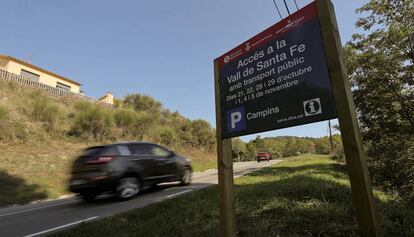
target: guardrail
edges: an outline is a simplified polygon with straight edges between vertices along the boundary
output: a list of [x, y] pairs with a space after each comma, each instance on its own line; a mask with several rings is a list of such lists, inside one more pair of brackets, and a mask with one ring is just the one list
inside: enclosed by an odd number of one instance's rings
[[5, 70], [0, 69], [0, 80], [5, 80], [17, 83], [18, 84], [28, 87], [32, 87], [41, 89], [52, 95], [57, 96], [64, 96], [69, 97], [74, 99], [85, 100], [94, 103], [98, 102], [98, 100], [92, 98], [84, 95], [71, 92], [63, 89], [57, 88], [38, 82], [31, 80], [19, 75], [5, 71]]

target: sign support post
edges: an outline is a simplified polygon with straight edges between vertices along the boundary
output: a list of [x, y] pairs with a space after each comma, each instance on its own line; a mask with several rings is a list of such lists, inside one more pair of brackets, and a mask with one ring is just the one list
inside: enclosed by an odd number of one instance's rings
[[219, 198], [219, 232], [221, 237], [235, 237], [236, 235], [235, 201], [234, 188], [233, 168], [232, 153], [232, 143], [230, 138], [222, 140], [222, 127], [220, 119], [221, 117], [220, 89], [218, 67], [217, 60], [214, 63], [215, 84], [216, 118], [216, 128], [218, 172]]
[[362, 145], [359, 126], [356, 116], [355, 107], [342, 53], [342, 47], [340, 39], [333, 6], [330, 0], [317, 0], [316, 2], [322, 38], [325, 47], [326, 59], [328, 65], [332, 88], [334, 96], [346, 160], [352, 191], [352, 197], [361, 234], [361, 236], [380, 236], [377, 220], [372, 189]]

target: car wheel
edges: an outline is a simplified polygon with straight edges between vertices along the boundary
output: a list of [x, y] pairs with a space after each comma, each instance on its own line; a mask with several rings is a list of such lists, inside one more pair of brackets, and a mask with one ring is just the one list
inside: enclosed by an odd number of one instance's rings
[[94, 201], [97, 195], [93, 193], [81, 193], [80, 195], [83, 200], [87, 202], [91, 202]]
[[191, 170], [189, 168], [185, 168], [182, 174], [180, 181], [182, 186], [189, 185], [191, 182]]
[[140, 183], [138, 179], [134, 177], [125, 177], [127, 178], [122, 178], [119, 182], [116, 188], [116, 193], [118, 198], [122, 200], [125, 200], [133, 197], [138, 194], [138, 193], [140, 190]]
[[260, 160], [257, 160], [258, 163], [260, 163]]

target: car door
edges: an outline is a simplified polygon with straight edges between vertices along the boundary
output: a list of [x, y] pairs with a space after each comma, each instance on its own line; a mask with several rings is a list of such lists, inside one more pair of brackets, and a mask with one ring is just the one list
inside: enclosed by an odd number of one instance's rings
[[141, 176], [144, 181], [151, 181], [159, 178], [157, 172], [157, 163], [154, 156], [153, 157], [151, 146], [150, 146], [146, 144], [132, 144], [128, 146], [131, 154], [129, 158], [135, 167], [135, 169], [139, 171]]
[[175, 156], [172, 156], [170, 151], [160, 146], [156, 145], [151, 145], [151, 152], [153, 156], [156, 163], [157, 168], [156, 172], [160, 179], [164, 180], [165, 181], [170, 181], [175, 180], [176, 176], [177, 176], [178, 168], [176, 158]]

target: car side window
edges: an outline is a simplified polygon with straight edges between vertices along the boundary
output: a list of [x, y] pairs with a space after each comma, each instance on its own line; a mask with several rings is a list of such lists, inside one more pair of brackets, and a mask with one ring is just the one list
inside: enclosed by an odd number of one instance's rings
[[128, 147], [131, 153], [131, 155], [145, 156], [149, 156], [153, 155], [152, 152], [151, 146], [144, 144], [136, 144], [134, 145], [129, 145]]
[[131, 153], [127, 146], [118, 146], [119, 153], [123, 156], [127, 156], [132, 154]]
[[151, 150], [153, 155], [156, 156], [166, 157], [169, 156], [170, 152], [167, 150], [161, 147], [157, 146], [152, 146]]

